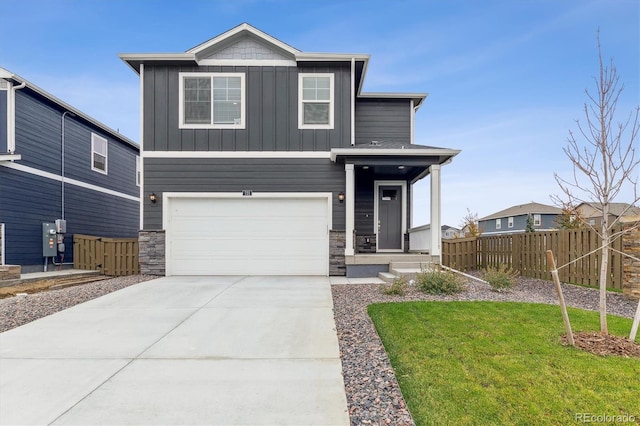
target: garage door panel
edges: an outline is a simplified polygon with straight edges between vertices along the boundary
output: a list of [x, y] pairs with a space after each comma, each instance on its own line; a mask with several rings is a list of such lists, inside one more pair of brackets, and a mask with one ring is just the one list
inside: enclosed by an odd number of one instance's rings
[[198, 275], [203, 274], [239, 275], [287, 274], [296, 275], [328, 275], [328, 199], [324, 197], [312, 198], [297, 198], [291, 196], [287, 198], [175, 198], [170, 200], [167, 236], [167, 243], [170, 248], [170, 269], [172, 274]]

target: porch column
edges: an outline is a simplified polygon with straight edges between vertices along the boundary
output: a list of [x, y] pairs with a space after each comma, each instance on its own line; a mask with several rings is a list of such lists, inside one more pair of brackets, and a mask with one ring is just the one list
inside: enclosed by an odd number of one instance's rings
[[430, 207], [430, 222], [431, 236], [431, 249], [430, 253], [432, 257], [437, 257], [437, 261], [441, 263], [441, 197], [440, 192], [441, 186], [440, 173], [441, 165], [432, 165], [430, 168], [431, 184]]
[[346, 204], [345, 209], [346, 209], [345, 226], [345, 256], [350, 256], [354, 255], [354, 237], [355, 215], [355, 189], [354, 164], [345, 164], [346, 180], [346, 189], [345, 200]]

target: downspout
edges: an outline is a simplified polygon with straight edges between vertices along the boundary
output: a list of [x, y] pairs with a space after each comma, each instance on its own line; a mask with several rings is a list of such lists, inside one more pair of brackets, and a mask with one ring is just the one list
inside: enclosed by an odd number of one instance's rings
[[9, 92], [10, 92], [10, 96], [7, 114], [9, 119], [8, 122], [8, 133], [9, 131], [7, 142], [7, 151], [12, 154], [16, 153], [15, 152], [15, 92], [26, 87], [26, 81], [23, 81], [22, 83], [16, 86], [11, 85]]
[[355, 59], [353, 56], [351, 59], [351, 82], [350, 80], [351, 91], [351, 142], [350, 140], [351, 146], [355, 146], [355, 99], [356, 95], [355, 90]]
[[69, 111], [64, 111], [61, 118], [61, 200], [62, 204], [61, 213], [61, 219], [65, 220], [65, 117], [67, 114], [72, 117], [75, 117], [75, 114]]

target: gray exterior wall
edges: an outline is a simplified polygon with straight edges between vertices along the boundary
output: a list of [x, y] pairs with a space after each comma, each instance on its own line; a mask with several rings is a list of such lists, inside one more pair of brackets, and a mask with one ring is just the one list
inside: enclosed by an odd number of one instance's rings
[[[350, 63], [337, 63], [318, 66], [311, 64], [296, 67], [274, 66], [213, 66], [189, 67], [145, 65], [143, 76], [144, 94], [144, 150], [151, 151], [327, 151], [333, 148], [350, 146]], [[197, 72], [242, 72], [246, 74], [246, 104], [245, 129], [179, 129], [179, 72]], [[334, 129], [298, 129], [298, 74], [303, 72], [334, 73]]]
[[244, 190], [251, 190], [255, 192], [332, 192], [333, 230], [345, 230], [345, 203], [338, 203], [337, 194], [345, 189], [345, 175], [344, 166], [334, 164], [328, 159], [227, 159], [193, 158], [184, 159], [144, 158], [144, 185], [145, 195], [155, 192], [158, 197], [158, 202], [152, 205], [147, 196], [143, 197], [144, 207], [144, 230], [162, 229], [162, 192], [240, 192]]
[[[501, 229], [496, 229], [496, 219], [492, 219], [478, 222], [483, 234], [496, 233], [503, 233], [524, 232], [526, 229], [526, 225], [527, 215], [521, 215], [517, 216], [513, 216], [514, 220], [514, 226], [511, 228], [508, 227], [508, 217], [501, 218]], [[556, 229], [557, 225], [555, 222], [557, 215], [549, 214], [541, 214], [541, 225], [533, 227], [536, 229]]]
[[7, 153], [7, 112], [8, 104], [7, 106], [8, 98], [8, 94], [7, 90], [0, 90], [0, 153]]
[[355, 114], [356, 144], [369, 144], [372, 140], [385, 141], [393, 141], [411, 143], [411, 105], [410, 100], [404, 99], [400, 100], [384, 99], [358, 99], [356, 103]]
[[[43, 262], [41, 228], [43, 222], [49, 222], [62, 217], [62, 185], [60, 181], [5, 167], [0, 165], [0, 222], [6, 223], [6, 262], [24, 266], [22, 271], [41, 270]], [[136, 184], [136, 158], [138, 150], [124, 141], [79, 118], [66, 115], [65, 120], [65, 177], [135, 197], [139, 197], [139, 188]], [[72, 233], [78, 233], [110, 237], [136, 237], [139, 226], [139, 202], [66, 183], [65, 188], [65, 218], [67, 222], [67, 233], [65, 239], [65, 262], [71, 262], [73, 257]], [[26, 88], [16, 91], [16, 153], [23, 158], [13, 163], [61, 176], [62, 163], [61, 152], [61, 122], [62, 112], [55, 103]], [[92, 131], [108, 140], [108, 175], [91, 170], [91, 135]]]

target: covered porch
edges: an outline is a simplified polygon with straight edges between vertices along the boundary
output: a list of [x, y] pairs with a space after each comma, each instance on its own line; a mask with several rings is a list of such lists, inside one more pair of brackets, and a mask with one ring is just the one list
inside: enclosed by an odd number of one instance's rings
[[[441, 183], [440, 174], [441, 166], [447, 163], [461, 151], [392, 141], [374, 141], [368, 144], [361, 144], [348, 148], [340, 148], [331, 150], [331, 159], [338, 164], [344, 164], [346, 178], [345, 201], [345, 261], [347, 277], [374, 276], [381, 272], [388, 272], [394, 264], [404, 263], [413, 267], [427, 264], [440, 263], [441, 253], [440, 229], [441, 225]], [[426, 176], [430, 176], [430, 224], [429, 229], [423, 226], [414, 227], [412, 214], [414, 198], [413, 185]]]

